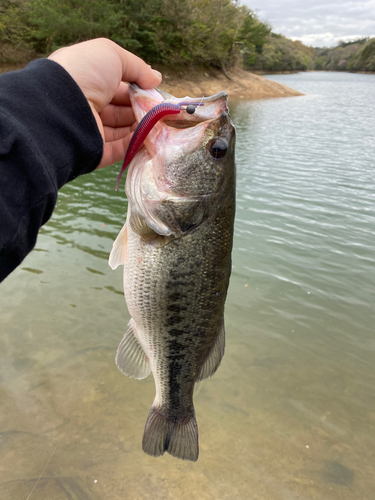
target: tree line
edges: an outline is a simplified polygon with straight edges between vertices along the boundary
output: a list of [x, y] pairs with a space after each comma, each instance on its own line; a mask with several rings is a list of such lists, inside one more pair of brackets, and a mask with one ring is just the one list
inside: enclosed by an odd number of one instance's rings
[[239, 65], [251, 71], [274, 72], [314, 70], [375, 71], [375, 38], [365, 38], [351, 42], [341, 42], [334, 48], [312, 48], [273, 32], [267, 22], [261, 21], [253, 11], [236, 0], [0, 0], [0, 64], [10, 64], [23, 63], [36, 57], [48, 54], [59, 47], [97, 37], [107, 37], [146, 60], [150, 64], [161, 63], [169, 66], [198, 64], [218, 67], [226, 71], [230, 66]]
[[257, 57], [252, 66], [247, 68], [251, 70], [257, 70], [263, 72], [271, 71], [276, 72], [313, 70], [315, 67], [315, 49], [311, 47], [306, 46], [299, 41], [293, 41], [280, 34], [270, 32], [267, 36], [261, 52]]
[[327, 48], [322, 48], [316, 49], [315, 69], [319, 70], [334, 71], [375, 71], [375, 38], [369, 38], [368, 37], [348, 42], [340, 42], [337, 47], [331, 49]]
[[46, 54], [62, 46], [96, 37], [107, 37], [151, 63], [178, 64], [205, 64], [220, 67], [240, 62], [248, 65], [254, 62], [262, 47], [270, 30], [268, 25], [260, 21], [252, 10], [239, 4], [237, 0], [57, 0], [2, 0], [0, 7], [0, 42], [2, 63], [13, 63], [33, 54]]
[[308, 47], [297, 41], [293, 41], [281, 35], [270, 32], [267, 36], [261, 52], [257, 57], [254, 64], [247, 69], [254, 70], [258, 70], [264, 72], [319, 70], [332, 71], [375, 71], [375, 38], [364, 38], [347, 42], [339, 42], [337, 46], [332, 48], [318, 48]]

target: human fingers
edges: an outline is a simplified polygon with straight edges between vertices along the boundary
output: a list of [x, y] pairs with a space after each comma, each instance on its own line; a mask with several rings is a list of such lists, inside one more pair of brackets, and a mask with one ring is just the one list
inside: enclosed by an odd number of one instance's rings
[[134, 113], [130, 106], [120, 106], [109, 104], [101, 111], [99, 115], [101, 119], [104, 126], [113, 127], [122, 127], [132, 125], [135, 121]]
[[[112, 142], [121, 139], [127, 139], [127, 136], [132, 133], [132, 128], [131, 126], [115, 128], [107, 126], [109, 127], [104, 127], [104, 137], [105, 143], [110, 142]], [[125, 148], [125, 152], [124, 155], [125, 157], [126, 150]]]
[[99, 113], [113, 99], [120, 87], [120, 81], [136, 82], [140, 87], [151, 88], [161, 83], [161, 76], [159, 72], [155, 71], [140, 58], [122, 48], [109, 39], [101, 38], [84, 42], [60, 49], [48, 56], [66, 69], [80, 87], [89, 102], [93, 103], [95, 109]]
[[127, 83], [121, 81], [119, 86], [111, 102], [111, 104], [118, 105], [122, 105], [124, 106], [131, 105], [131, 102], [129, 92], [129, 87]]
[[115, 44], [114, 44], [118, 54], [120, 57], [122, 65], [122, 81], [127, 82], [135, 82], [142, 88], [152, 88], [160, 84], [162, 80], [162, 76], [161, 73], [153, 69], [137, 56]]

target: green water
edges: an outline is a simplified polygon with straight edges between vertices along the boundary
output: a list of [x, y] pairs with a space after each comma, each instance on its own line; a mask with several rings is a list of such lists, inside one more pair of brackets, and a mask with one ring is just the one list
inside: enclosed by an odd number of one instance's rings
[[372, 500], [375, 495], [375, 317], [374, 310], [375, 288], [375, 75], [327, 73], [302, 73], [269, 77], [307, 94], [301, 97], [233, 103], [231, 107], [237, 130], [238, 197], [232, 275], [226, 309], [227, 347], [223, 362], [215, 376], [197, 386], [195, 402], [200, 438], [200, 457], [197, 463], [182, 462], [167, 455], [157, 459], [145, 455], [141, 448], [143, 429], [155, 392], [152, 377], [139, 382], [125, 377], [115, 368], [114, 355], [129, 319], [122, 292], [122, 271], [111, 271], [107, 263], [112, 243], [125, 219], [126, 205], [123, 193], [113, 192], [119, 168], [100, 171], [77, 180], [63, 188], [52, 220], [42, 229], [35, 250], [0, 287], [0, 500], [172, 499], [177, 500], [271, 500], [346, 499]]

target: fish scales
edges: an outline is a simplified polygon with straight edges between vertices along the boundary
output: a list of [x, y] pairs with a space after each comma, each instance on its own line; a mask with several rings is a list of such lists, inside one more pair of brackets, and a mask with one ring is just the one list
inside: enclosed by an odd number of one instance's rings
[[[204, 225], [184, 238], [180, 238], [161, 248], [149, 248], [130, 230], [128, 234], [129, 256], [124, 271], [127, 277], [125, 285], [125, 294], [131, 316], [139, 328], [140, 341], [146, 346], [152, 366], [161, 382], [159, 402], [164, 409], [172, 411], [177, 407], [177, 415], [182, 414], [178, 405], [171, 403], [176, 400], [178, 386], [186, 386], [193, 387], [192, 381], [215, 340], [222, 321], [222, 317], [231, 264], [232, 233], [227, 229], [232, 226], [233, 210], [228, 206], [209, 224]], [[182, 406], [192, 407], [191, 392], [190, 388], [179, 401]], [[171, 376], [175, 364], [181, 365], [181, 372]], [[183, 362], [192, 363], [193, 369], [185, 371]], [[139, 286], [133, 286], [137, 282]]]
[[[152, 372], [155, 380], [156, 396], [146, 423], [143, 444], [144, 452], [154, 456], [162, 455], [165, 451], [179, 458], [195, 461], [198, 457], [198, 434], [193, 401], [193, 392], [196, 381], [210, 376], [216, 371], [224, 351], [224, 326], [223, 313], [231, 269], [231, 255], [235, 206], [234, 131], [227, 113], [225, 96], [220, 95], [213, 111], [214, 116], [206, 119], [198, 146], [192, 147], [191, 154], [179, 155], [164, 159], [164, 175], [170, 196], [164, 196], [156, 203], [153, 197], [151, 205], [153, 212], [149, 218], [146, 209], [139, 206], [139, 195], [130, 184], [137, 175], [137, 156], [133, 161], [128, 174], [127, 191], [129, 202], [127, 221], [114, 246], [112, 254], [121, 253], [122, 257], [117, 260], [124, 265], [124, 293], [132, 320], [117, 353], [117, 365], [127, 375], [142, 378]], [[225, 138], [230, 154], [229, 163], [205, 161], [207, 146], [218, 134]], [[146, 144], [146, 151], [138, 153], [144, 171], [147, 162], [156, 161], [149, 152], [153, 147]], [[160, 130], [155, 130], [156, 146], [165, 125], [161, 123]], [[155, 228], [155, 221], [160, 221], [160, 227]]]

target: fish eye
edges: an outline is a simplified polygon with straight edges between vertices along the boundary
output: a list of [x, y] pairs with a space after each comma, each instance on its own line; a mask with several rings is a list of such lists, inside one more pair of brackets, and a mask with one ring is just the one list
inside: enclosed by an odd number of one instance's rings
[[208, 149], [211, 156], [215, 159], [220, 159], [224, 157], [227, 151], [227, 145], [225, 141], [221, 139], [213, 139], [209, 144]]

